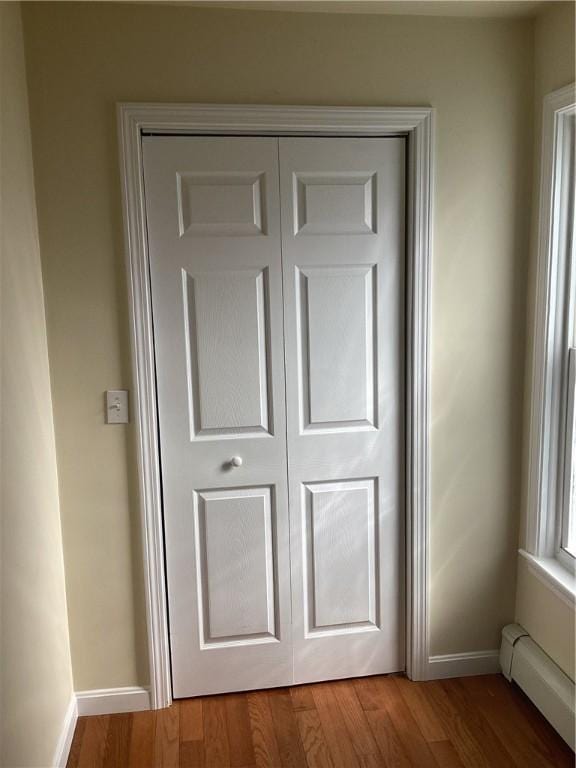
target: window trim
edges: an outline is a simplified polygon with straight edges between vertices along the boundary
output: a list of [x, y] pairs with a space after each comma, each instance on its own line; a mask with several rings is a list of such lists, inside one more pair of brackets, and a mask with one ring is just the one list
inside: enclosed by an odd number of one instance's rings
[[[576, 108], [575, 83], [547, 95], [544, 100], [543, 111], [542, 147], [535, 327], [532, 378], [532, 405], [530, 425], [528, 509], [525, 549], [532, 557], [542, 561], [542, 566], [553, 557], [569, 571], [573, 558], [560, 548], [562, 523], [561, 509], [564, 486], [562, 471], [558, 471], [561, 447], [565, 438], [566, 412], [566, 339], [565, 335], [569, 273], [566, 262], [566, 250], [561, 228], [562, 206], [566, 205], [566, 174], [568, 167], [563, 149], [565, 142], [565, 129]], [[572, 575], [572, 590], [575, 581]]]
[[[562, 484], [562, 502], [558, 524], [558, 537], [557, 548], [559, 561], [569, 569], [574, 570], [574, 556], [566, 550], [569, 523], [568, 514], [571, 499], [572, 473], [572, 464], [576, 459], [574, 452], [574, 445], [576, 426], [576, 347], [570, 347], [568, 355], [568, 366], [566, 376], [567, 387], [565, 428], [564, 433], [564, 454]], [[570, 295], [574, 296], [575, 291], [573, 287]], [[569, 312], [574, 311], [575, 307], [570, 307]], [[572, 510], [574, 515], [576, 510]]]

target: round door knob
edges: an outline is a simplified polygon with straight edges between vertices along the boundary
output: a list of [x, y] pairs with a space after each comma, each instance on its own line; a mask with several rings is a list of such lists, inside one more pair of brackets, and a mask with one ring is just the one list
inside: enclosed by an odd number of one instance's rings
[[239, 467], [243, 465], [243, 460], [242, 458], [238, 456], [234, 456], [230, 461], [231, 466], [235, 467]]

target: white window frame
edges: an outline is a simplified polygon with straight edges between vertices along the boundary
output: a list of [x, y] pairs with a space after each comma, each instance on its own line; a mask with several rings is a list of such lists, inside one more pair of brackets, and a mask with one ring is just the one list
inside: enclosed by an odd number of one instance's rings
[[567, 484], [566, 473], [568, 466], [566, 454], [568, 430], [568, 321], [573, 310], [570, 285], [576, 276], [570, 274], [570, 233], [566, 232], [566, 219], [574, 199], [570, 189], [570, 173], [575, 151], [569, 146], [571, 130], [570, 124], [576, 112], [575, 83], [545, 96], [543, 110], [542, 148], [535, 328], [533, 355], [528, 504], [525, 546], [520, 552], [538, 576], [573, 606], [575, 590], [574, 558], [562, 548], [565, 529], [563, 523]]
[[[574, 571], [574, 556], [569, 552], [564, 551], [569, 534], [569, 528], [570, 514], [576, 514], [576, 509], [570, 509], [571, 498], [573, 494], [572, 487], [574, 471], [573, 464], [576, 460], [574, 453], [574, 445], [576, 438], [576, 347], [571, 347], [569, 351], [567, 381], [568, 395], [566, 399], [566, 421], [565, 444], [563, 471], [563, 491], [562, 520], [559, 529], [559, 559]], [[576, 283], [573, 276], [571, 294], [573, 302], [572, 312], [576, 311], [574, 299]]]

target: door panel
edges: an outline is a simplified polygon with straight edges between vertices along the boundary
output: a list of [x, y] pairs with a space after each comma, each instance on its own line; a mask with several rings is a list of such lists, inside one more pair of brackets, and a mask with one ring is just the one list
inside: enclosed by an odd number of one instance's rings
[[177, 173], [179, 228], [180, 236], [253, 236], [266, 234], [265, 221], [267, 206], [264, 191], [265, 173], [235, 172], [222, 172], [215, 171], [208, 173]]
[[274, 566], [276, 555], [274, 551], [272, 493], [270, 487], [249, 489], [239, 488], [196, 493], [197, 565], [202, 628], [201, 635], [204, 645], [256, 642], [267, 642], [277, 640], [275, 611], [277, 578]]
[[374, 298], [374, 266], [333, 266], [327, 265], [322, 267], [297, 268], [296, 299], [299, 325], [298, 346], [298, 359], [301, 375], [299, 398], [302, 428], [307, 431], [353, 429], [360, 427], [374, 427], [377, 394], [374, 372], [374, 343], [375, 335]]
[[317, 174], [297, 172], [294, 176], [294, 194], [296, 201], [294, 221], [294, 235], [332, 234], [373, 234], [376, 230], [375, 187], [374, 173], [337, 172]]
[[375, 503], [375, 479], [331, 483], [310, 483], [304, 485], [306, 522], [304, 528], [304, 543], [306, 551], [304, 567], [306, 614], [306, 636], [323, 631], [338, 631], [343, 632], [377, 628], [377, 553]]
[[[264, 269], [226, 270], [192, 276], [184, 271], [184, 309], [185, 313], [188, 363], [189, 403], [193, 439], [209, 436], [233, 436], [241, 434], [270, 434], [269, 414], [271, 409], [268, 375], [269, 318], [268, 293], [268, 270]], [[220, 350], [228, 350], [226, 355], [221, 354]]]
[[402, 410], [404, 250], [404, 186], [405, 148], [404, 139], [280, 138], [280, 156], [287, 402], [288, 465], [291, 518], [292, 613], [295, 683], [395, 671], [403, 669], [403, 519]]
[[[143, 143], [157, 376], [173, 685], [175, 697], [284, 685], [292, 682], [286, 446], [277, 138], [144, 137]], [[241, 467], [230, 463], [235, 456], [242, 459]]]

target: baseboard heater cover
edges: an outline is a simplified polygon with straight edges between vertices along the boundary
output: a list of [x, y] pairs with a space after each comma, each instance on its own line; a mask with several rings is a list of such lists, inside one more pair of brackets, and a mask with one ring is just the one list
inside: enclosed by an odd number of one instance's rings
[[574, 751], [575, 748], [576, 719], [575, 708], [575, 684], [535, 642], [520, 625], [512, 624], [503, 628], [500, 661], [503, 674], [508, 680], [515, 681]]

